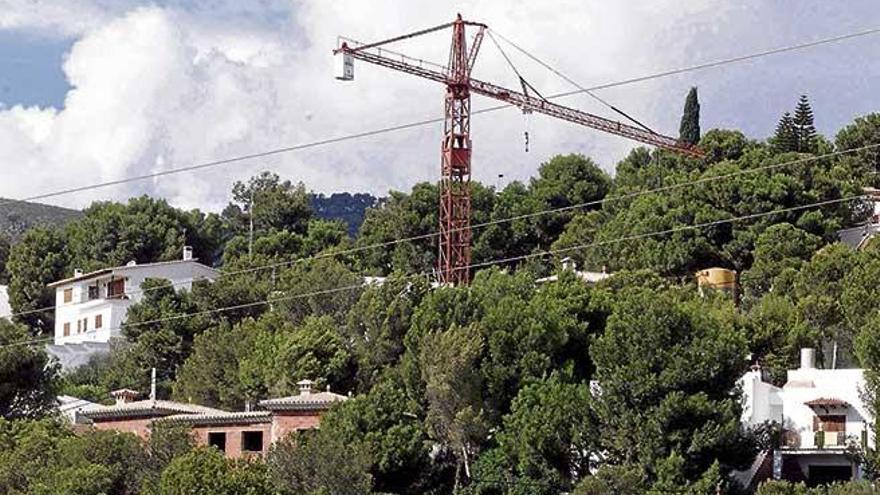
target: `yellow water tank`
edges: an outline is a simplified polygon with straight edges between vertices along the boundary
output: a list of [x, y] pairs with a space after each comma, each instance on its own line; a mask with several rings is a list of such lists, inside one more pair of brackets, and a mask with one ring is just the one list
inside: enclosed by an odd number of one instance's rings
[[722, 268], [709, 268], [697, 272], [696, 275], [698, 286], [701, 288], [706, 288], [736, 290], [736, 271]]

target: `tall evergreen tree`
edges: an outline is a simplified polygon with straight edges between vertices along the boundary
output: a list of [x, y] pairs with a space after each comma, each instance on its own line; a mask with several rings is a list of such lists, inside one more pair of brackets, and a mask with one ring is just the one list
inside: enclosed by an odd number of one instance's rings
[[687, 95], [680, 124], [680, 140], [689, 144], [695, 145], [699, 142], [701, 133], [700, 128], [700, 106], [696, 87], [692, 87]]
[[778, 123], [775, 132], [773, 139], [773, 145], [776, 150], [781, 153], [798, 151], [798, 132], [794, 120], [789, 112], [785, 112]]
[[817, 133], [814, 124], [814, 118], [811, 106], [806, 95], [801, 94], [795, 112], [794, 119], [794, 123], [797, 139], [797, 152], [814, 153], [817, 151]]

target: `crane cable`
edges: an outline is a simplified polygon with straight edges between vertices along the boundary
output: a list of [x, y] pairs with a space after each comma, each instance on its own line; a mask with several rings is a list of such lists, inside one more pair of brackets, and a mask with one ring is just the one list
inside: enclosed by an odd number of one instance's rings
[[[657, 132], [609, 102], [595, 94], [592, 90], [586, 88], [556, 69], [499, 33], [495, 32], [501, 39], [526, 56], [575, 87], [581, 92], [585, 93], [610, 109], [647, 131], [653, 134], [657, 134]], [[494, 30], [487, 31], [499, 50], [504, 54], [493, 35]], [[510, 60], [505, 53], [505, 59]]]

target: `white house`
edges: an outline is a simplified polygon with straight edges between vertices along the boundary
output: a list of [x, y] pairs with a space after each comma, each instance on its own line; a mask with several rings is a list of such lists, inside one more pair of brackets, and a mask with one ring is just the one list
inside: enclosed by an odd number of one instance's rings
[[838, 236], [841, 242], [855, 249], [863, 249], [868, 243], [872, 239], [880, 232], [880, 189], [865, 187], [863, 190], [872, 209], [870, 217], [862, 225], [838, 231]]
[[[571, 257], [565, 257], [561, 262], [563, 270], [573, 271], [576, 276], [588, 284], [593, 285], [611, 277], [611, 274], [607, 273], [604, 267], [601, 272], [584, 271], [578, 270], [576, 262]], [[540, 278], [535, 281], [538, 283], [554, 282], [558, 280], [558, 275], [551, 275], [551, 276]]]
[[217, 271], [192, 259], [192, 248], [185, 247], [182, 260], [142, 264], [131, 262], [124, 266], [102, 269], [86, 274], [76, 269], [73, 277], [48, 284], [56, 293], [54, 346], [89, 343], [106, 343], [113, 337], [119, 336], [121, 327], [129, 307], [143, 298], [141, 284], [149, 278], [169, 280], [178, 289], [191, 289], [194, 281], [217, 278]]
[[817, 369], [815, 365], [815, 350], [802, 348], [800, 369], [787, 371], [787, 382], [781, 388], [765, 382], [759, 369], [748, 372], [741, 380], [744, 398], [743, 422], [751, 427], [771, 420], [782, 426], [782, 445], [774, 451], [760, 455], [748, 477], [750, 482], [763, 471], [764, 476], [816, 484], [840, 480], [860, 479], [862, 475], [860, 468], [847, 454], [847, 446], [867, 446], [873, 448], [875, 441], [869, 426], [874, 419], [861, 398], [865, 387], [864, 369]]
[[11, 314], [11, 308], [9, 304], [8, 293], [7, 286], [0, 285], [0, 318], [4, 318]]
[[61, 416], [67, 420], [71, 424], [81, 424], [91, 422], [81, 414], [84, 412], [102, 405], [75, 397], [64, 395], [57, 396], [58, 410]]

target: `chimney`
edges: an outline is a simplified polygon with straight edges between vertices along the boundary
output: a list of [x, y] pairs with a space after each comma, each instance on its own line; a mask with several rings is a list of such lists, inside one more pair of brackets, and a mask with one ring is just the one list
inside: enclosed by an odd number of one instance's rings
[[815, 349], [811, 348], [802, 348], [800, 352], [800, 369], [815, 369]]
[[185, 261], [189, 261], [193, 259], [193, 250], [192, 246], [184, 246], [183, 249], [183, 255], [182, 259]]
[[299, 389], [299, 395], [309, 395], [312, 393], [312, 389], [314, 385], [313, 381], [307, 379], [297, 382]]
[[84, 274], [83, 273], [82, 269], [77, 268], [75, 269], [74, 270], [74, 277], [80, 277]]
[[110, 394], [115, 400], [116, 405], [120, 405], [129, 403], [134, 401], [140, 394], [136, 391], [128, 389], [113, 390]]

